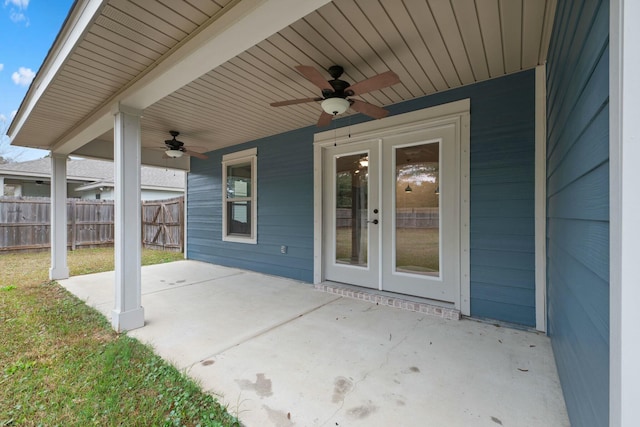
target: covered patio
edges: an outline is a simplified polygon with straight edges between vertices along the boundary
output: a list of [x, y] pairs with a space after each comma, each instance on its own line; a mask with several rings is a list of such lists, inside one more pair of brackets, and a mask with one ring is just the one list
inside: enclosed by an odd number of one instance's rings
[[[153, 343], [161, 354], [200, 378], [247, 420], [279, 419], [301, 425], [373, 423], [393, 425], [562, 425], [563, 421], [535, 418], [558, 413], [548, 405], [562, 405], [549, 343], [550, 338], [571, 423], [582, 426], [639, 425], [640, 355], [637, 271], [640, 159], [638, 146], [640, 3], [627, 0], [547, 1], [451, 0], [182, 0], [77, 0], [8, 131], [12, 144], [50, 150], [52, 166], [51, 279], [67, 279], [66, 167], [69, 155], [115, 161], [115, 273], [80, 296], [110, 316], [113, 327]], [[158, 275], [140, 267], [140, 169], [143, 164], [187, 170], [185, 258], [213, 264], [173, 264]], [[437, 166], [429, 196], [439, 204], [415, 208], [438, 210], [438, 272], [426, 273], [424, 264], [400, 262], [397, 253], [402, 195], [418, 196], [418, 182], [398, 184], [398, 165]], [[464, 320], [458, 323], [319, 294], [310, 288], [329, 280], [443, 302], [463, 316], [538, 330], [548, 337]], [[349, 206], [370, 229], [350, 242], [368, 241], [347, 264], [335, 249], [338, 211], [359, 198], [334, 197], [337, 158], [354, 155], [367, 162], [367, 203]], [[321, 105], [335, 98], [348, 110], [326, 109]], [[78, 281], [100, 282], [94, 277], [65, 280], [72, 290]], [[366, 166], [352, 160], [353, 176]], [[342, 82], [328, 70], [343, 69]]]
[[[185, 260], [180, 262], [142, 267], [142, 302], [145, 308], [146, 326], [127, 333], [153, 346], [157, 353], [200, 382], [204, 389], [212, 393], [248, 426], [442, 425], [453, 426], [569, 426], [549, 338], [543, 334], [506, 328], [470, 320], [448, 320], [427, 314], [393, 308], [315, 290], [312, 286], [288, 279], [205, 263]], [[107, 316], [111, 316], [114, 302], [114, 272], [72, 277], [59, 283]]]

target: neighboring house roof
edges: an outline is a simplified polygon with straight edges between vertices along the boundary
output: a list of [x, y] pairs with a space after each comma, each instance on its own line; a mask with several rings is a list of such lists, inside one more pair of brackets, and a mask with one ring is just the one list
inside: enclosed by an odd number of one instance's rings
[[[67, 165], [67, 180], [72, 182], [87, 183], [77, 189], [81, 191], [101, 186], [114, 186], [114, 163], [98, 160], [69, 158]], [[177, 191], [184, 191], [185, 172], [180, 170], [143, 166], [141, 166], [141, 186], [145, 189], [161, 189]], [[51, 160], [48, 156], [40, 159], [24, 162], [0, 164], [0, 176], [7, 176], [39, 178], [51, 179]]]

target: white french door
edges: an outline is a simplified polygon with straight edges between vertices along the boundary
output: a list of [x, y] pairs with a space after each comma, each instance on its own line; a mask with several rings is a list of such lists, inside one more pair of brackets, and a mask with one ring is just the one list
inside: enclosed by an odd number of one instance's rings
[[380, 278], [379, 256], [380, 252], [380, 181], [379, 144], [376, 140], [331, 148], [324, 151], [324, 164], [325, 169], [323, 187], [325, 189], [323, 201], [324, 211], [323, 216], [326, 220], [324, 246], [326, 250], [325, 261], [326, 278], [330, 280], [378, 289]]
[[323, 146], [323, 267], [325, 279], [393, 292], [455, 303], [460, 291], [460, 209], [459, 149], [456, 124], [449, 123], [423, 129], [337, 146]]

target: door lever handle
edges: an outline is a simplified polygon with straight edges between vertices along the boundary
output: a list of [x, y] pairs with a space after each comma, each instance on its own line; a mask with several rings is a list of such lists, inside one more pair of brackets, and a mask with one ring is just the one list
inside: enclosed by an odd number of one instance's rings
[[367, 223], [379, 224], [378, 223], [380, 222], [376, 219], [372, 220], [367, 221]]

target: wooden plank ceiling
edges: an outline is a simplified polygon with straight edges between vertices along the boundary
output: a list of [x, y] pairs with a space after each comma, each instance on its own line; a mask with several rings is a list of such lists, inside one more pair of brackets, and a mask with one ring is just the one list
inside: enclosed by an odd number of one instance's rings
[[[362, 101], [384, 106], [534, 67], [545, 62], [556, 0], [337, 0], [324, 6], [161, 100], [144, 111], [142, 141], [144, 147], [161, 147], [172, 129], [181, 131], [180, 139], [188, 145], [211, 150], [315, 124], [321, 111], [319, 103], [301, 104], [276, 108], [268, 106], [271, 102], [320, 96], [320, 90], [300, 75], [293, 67], [298, 64], [311, 65], [323, 70], [336, 63], [344, 67], [343, 80], [354, 83], [390, 69], [399, 75], [401, 84], [361, 96]], [[180, 2], [157, 0], [110, 0], [32, 112], [14, 144], [47, 148], [64, 136], [72, 127], [112, 98], [116, 93], [159, 61], [177, 44], [227, 5], [231, 0], [189, 0]], [[112, 132], [107, 132], [99, 140], [113, 141]]]

